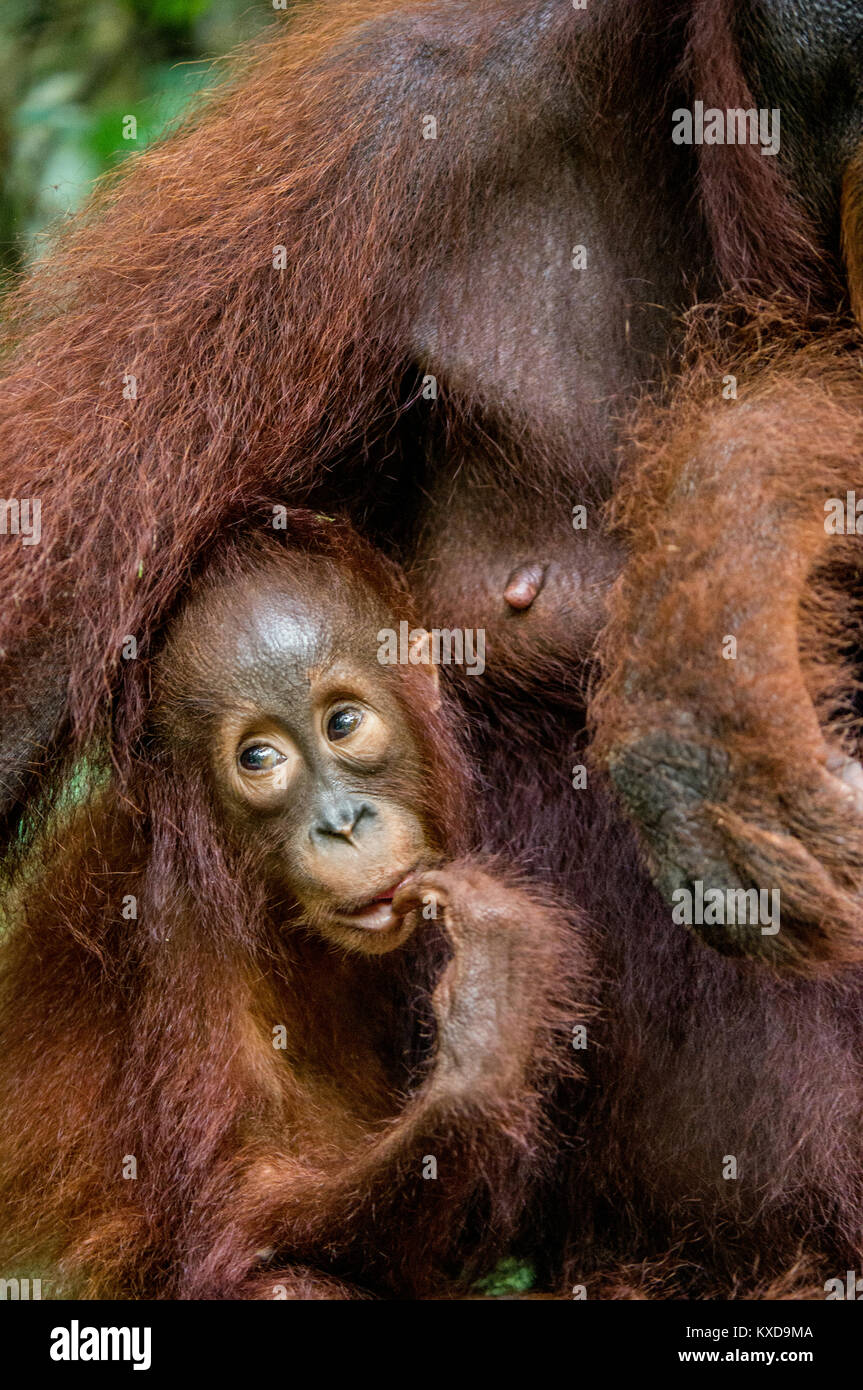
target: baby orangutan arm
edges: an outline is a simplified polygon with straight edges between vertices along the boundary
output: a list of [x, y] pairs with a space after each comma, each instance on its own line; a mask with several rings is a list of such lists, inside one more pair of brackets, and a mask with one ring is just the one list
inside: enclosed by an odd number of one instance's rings
[[[470, 1249], [463, 1230], [471, 1215], [499, 1227], [502, 1246], [516, 1223], [525, 1195], [518, 1175], [529, 1154], [535, 1170], [537, 1144], [541, 1141], [543, 1101], [551, 1084], [576, 1070], [568, 1036], [582, 1009], [567, 1000], [579, 954], [571, 923], [560, 910], [469, 861], [419, 873], [399, 890], [392, 907], [397, 916], [414, 914], [422, 931], [423, 915], [441, 922], [451, 953], [432, 995], [437, 1040], [426, 1077], [394, 1120], [369, 1132], [356, 1151], [318, 1170], [283, 1152], [260, 1153], [246, 1163], [215, 1223], [216, 1238], [185, 1292], [192, 1297], [293, 1297], [293, 1264], [307, 1265], [322, 1248], [329, 1252], [337, 1277], [365, 1278], [374, 1284], [415, 1279], [418, 1294], [434, 1292], [436, 1275], [450, 1252]], [[410, 1211], [412, 1224], [424, 1226], [424, 1268], [399, 1267], [400, 1252], [390, 1247], [381, 1252], [367, 1234], [372, 1223], [385, 1234], [396, 1210]], [[269, 1271], [259, 1267], [261, 1249], [278, 1252]], [[578, 982], [584, 993], [586, 969]]]
[[541, 895], [460, 857], [476, 835], [463, 753], [429, 661], [380, 661], [381, 635], [416, 623], [401, 576], [342, 525], [304, 514], [291, 518], [298, 546], [248, 534], [214, 556], [167, 633], [144, 701], [152, 701], [148, 742], [127, 781], [117, 776], [46, 837], [37, 867], [17, 895], [1, 960], [0, 1252], [10, 1263], [49, 1259], [69, 1287], [97, 1296], [330, 1298], [380, 1294], [403, 1297], [452, 1293], [505, 1249], [552, 1161], [542, 1135], [553, 1088], [575, 1069], [570, 1029], [582, 1019], [583, 957], [579, 928]]

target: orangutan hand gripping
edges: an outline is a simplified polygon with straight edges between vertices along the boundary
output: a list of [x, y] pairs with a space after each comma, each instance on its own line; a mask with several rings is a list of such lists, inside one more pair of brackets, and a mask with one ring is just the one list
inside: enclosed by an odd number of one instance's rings
[[[430, 913], [443, 920], [454, 955], [435, 989], [432, 1000], [437, 1022], [437, 1052], [429, 1090], [433, 1097], [511, 1095], [523, 1074], [531, 1046], [532, 1028], [524, 1023], [535, 1014], [534, 984], [529, 966], [533, 942], [548, 935], [548, 922], [538, 902], [469, 862], [412, 876], [398, 891], [393, 903], [394, 912]], [[506, 1049], [500, 1046], [501, 1037], [509, 1040]]]
[[[470, 861], [412, 874], [396, 891], [391, 905], [392, 920], [422, 928], [427, 918], [440, 924], [451, 955], [431, 994], [434, 1042], [425, 1077], [402, 1110], [334, 1161], [315, 1162], [313, 1154], [286, 1153], [280, 1144], [233, 1170], [224, 1197], [213, 1204], [218, 1219], [205, 1257], [180, 1291], [186, 1297], [355, 1297], [356, 1286], [333, 1295], [326, 1272], [312, 1272], [323, 1248], [342, 1270], [358, 1259], [366, 1288], [375, 1272], [374, 1242], [391, 1226], [396, 1227], [407, 1202], [418, 1218], [417, 1239], [424, 1241], [422, 1259], [434, 1263], [436, 1246], [444, 1251], [450, 1238], [437, 1223], [453, 1219], [452, 1203], [476, 1199], [476, 1163], [485, 1165], [495, 1223], [508, 1224], [507, 1204], [513, 1172], [520, 1170], [528, 1184], [518, 1195], [523, 1202], [531, 1184], [527, 1151], [507, 1153], [498, 1136], [512, 1126], [535, 1142], [542, 1137], [527, 1079], [533, 1074], [538, 1053], [537, 1012], [549, 1010], [550, 972], [560, 960], [560, 922], [546, 905]], [[396, 1288], [435, 1290], [431, 1274], [407, 1263], [389, 1273]], [[428, 1212], [427, 1186], [417, 1179], [429, 1158], [446, 1170], [446, 1187]], [[561, 1056], [559, 1076], [576, 1072]], [[390, 928], [393, 942], [412, 926]], [[468, 1246], [468, 1268], [478, 1268]], [[357, 1231], [368, 1244], [356, 1249]]]
[[[637, 457], [617, 502], [616, 517], [632, 556], [610, 600], [611, 621], [602, 642], [604, 676], [591, 710], [598, 735], [596, 748], [642, 835], [657, 881], [668, 896], [689, 892], [695, 882], [722, 894], [768, 890], [782, 903], [776, 929], [765, 933], [749, 921], [693, 924], [703, 939], [723, 953], [748, 955], [808, 973], [863, 960], [863, 743], [856, 701], [861, 555], [854, 523], [846, 527], [846, 502], [863, 479], [863, 401], [857, 342], [850, 334], [797, 344], [783, 341], [781, 314], [767, 310], [741, 336], [720, 320], [721, 337], [709, 339], [709, 320], [695, 335], [692, 374], [666, 409], [645, 412]], [[724, 400], [717, 388], [733, 380], [737, 399]], [[841, 502], [841, 527], [829, 525], [838, 498]]]

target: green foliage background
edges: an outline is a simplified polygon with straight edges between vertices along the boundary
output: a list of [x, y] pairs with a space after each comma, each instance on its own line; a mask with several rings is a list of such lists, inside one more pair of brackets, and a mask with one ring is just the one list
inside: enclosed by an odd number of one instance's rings
[[[271, 0], [0, 0], [0, 273], [14, 272], [36, 255], [52, 222], [80, 205], [97, 175], [152, 141], [176, 118], [197, 89], [215, 80], [210, 63], [278, 18]], [[123, 117], [136, 116], [137, 140], [123, 140]]]

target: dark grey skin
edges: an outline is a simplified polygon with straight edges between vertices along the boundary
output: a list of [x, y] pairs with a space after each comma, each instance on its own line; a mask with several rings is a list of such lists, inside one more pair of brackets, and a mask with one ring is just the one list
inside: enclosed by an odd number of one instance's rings
[[[675, 317], [697, 295], [708, 299], [719, 293], [707, 236], [690, 201], [696, 177], [692, 151], [669, 142], [671, 111], [691, 98], [670, 85], [655, 126], [630, 118], [614, 130], [614, 176], [589, 116], [590, 97], [579, 91], [553, 94], [536, 111], [536, 146], [519, 151], [519, 167], [503, 162], [499, 181], [484, 182], [474, 229], [475, 250], [466, 261], [460, 245], [427, 284], [415, 331], [418, 361], [455, 397], [481, 397], [487, 405], [475, 443], [454, 449], [451, 434], [424, 440], [423, 487], [415, 527], [399, 544], [430, 625], [482, 627], [487, 634], [489, 679], [512, 695], [585, 702], [585, 663], [603, 623], [605, 596], [624, 559], [603, 527], [602, 508], [614, 492], [625, 419], [640, 392], [652, 389], [678, 339]], [[863, 133], [863, 7], [853, 3], [802, 5], [754, 1], [736, 6], [735, 21], [747, 79], [757, 104], [781, 109], [781, 145], [776, 161], [812, 222], [826, 261], [840, 280], [839, 211], [843, 175]], [[690, 808], [715, 798], [722, 784], [721, 748], [712, 759], [683, 738], [671, 747], [656, 738], [610, 769], [622, 805], [652, 845], [656, 881], [665, 895], [699, 877], [710, 883], [738, 885], [738, 876], [715, 847], [693, 835]], [[488, 110], [489, 132], [506, 118], [497, 104], [524, 88], [543, 22], [553, 23], [554, 6], [539, 6], [532, 21], [511, 27], [499, 67], [461, 90]], [[554, 462], [554, 487], [537, 493], [519, 487], [519, 457], [505, 431], [510, 414], [530, 422], [523, 472], [531, 477], [536, 451], [547, 451]], [[426, 20], [436, 64], [459, 74], [458, 51], [447, 46], [445, 21]], [[574, 272], [569, 257], [573, 243], [587, 247], [588, 269]], [[577, 502], [588, 508], [587, 529], [573, 531], [569, 510]], [[472, 161], [487, 171], [490, 152], [476, 135]], [[519, 573], [532, 576], [510, 604], [506, 589]], [[376, 536], [383, 546], [393, 543], [390, 517]], [[735, 941], [717, 936], [716, 945], [735, 951]], [[441, 112], [441, 129], [458, 114]], [[668, 54], [677, 41], [668, 29]]]
[[[416, 529], [401, 542], [430, 625], [485, 626], [489, 635], [489, 666], [484, 685], [464, 681], [466, 700], [489, 718], [476, 737], [477, 758], [489, 789], [491, 847], [521, 854], [587, 910], [598, 931], [604, 1008], [586, 1057], [591, 1086], [568, 1107], [578, 1138], [578, 1158], [551, 1191], [550, 1205], [575, 1278], [592, 1279], [614, 1255], [656, 1257], [686, 1241], [695, 1263], [687, 1288], [704, 1296], [752, 1285], [790, 1267], [803, 1246], [830, 1272], [858, 1249], [857, 1174], [836, 1175], [836, 1156], [858, 1144], [862, 1098], [854, 1059], [859, 1043], [859, 984], [850, 976], [840, 991], [806, 982], [786, 988], [707, 949], [688, 936], [650, 885], [632, 841], [609, 863], [610, 808], [599, 792], [569, 793], [569, 768], [584, 759], [577, 673], [603, 620], [601, 599], [621, 560], [597, 523], [599, 507], [613, 492], [623, 418], [641, 390], [655, 382], [675, 341], [674, 316], [698, 292], [707, 299], [718, 292], [705, 230], [693, 211], [693, 155], [667, 141], [671, 109], [688, 101], [671, 89], [659, 128], [630, 120], [615, 130], [613, 167], [598, 156], [576, 93], [554, 140], [555, 111], [537, 110], [537, 149], [521, 151], [517, 176], [504, 164], [500, 187], [484, 185], [473, 258], [443, 266], [416, 329], [419, 361], [451, 391], [481, 391], [489, 404], [474, 451], [453, 452], [451, 439], [429, 436]], [[863, 103], [859, 66], [849, 51], [863, 33], [863, 10], [824, 5], [809, 74], [797, 43], [804, 10], [738, 6], [749, 79], [761, 105], [783, 105], [780, 163], [813, 216], [828, 257], [837, 265], [840, 185]], [[704, 797], [713, 768], [681, 766], [676, 750], [653, 749], [653, 766], [625, 810], [650, 827], [668, 796], [683, 805]], [[559, 506], [518, 487], [518, 455], [506, 441], [496, 452], [507, 410], [524, 415], [556, 460]], [[531, 34], [516, 30], [507, 37], [508, 72], [483, 92], [491, 127], [530, 63]], [[731, 883], [726, 864], [696, 863], [672, 843], [663, 888], [677, 887], [679, 862]], [[533, 602], [507, 605], [505, 591], [518, 567], [541, 570]], [[547, 1244], [530, 1252], [551, 1280], [567, 1257]], [[574, 243], [586, 244], [592, 274], [574, 278], [566, 253]], [[806, 135], [817, 115], [818, 125], [836, 129], [826, 149]], [[570, 506], [588, 504], [588, 530], [571, 529]], [[814, 1066], [825, 1079], [816, 1098], [806, 1080]], [[723, 1158], [736, 1156], [740, 1179], [724, 1177]], [[572, 1223], [560, 1219], [562, 1191], [575, 1210]], [[441, 36], [437, 62], [454, 61]], [[656, 207], [656, 180], [667, 196]], [[847, 79], [834, 83], [837, 62]]]
[[[212, 589], [186, 607], [172, 632], [163, 665], [175, 713], [169, 736], [190, 764], [205, 758], [226, 826], [238, 842], [254, 848], [267, 879], [280, 888], [314, 930], [343, 949], [373, 955], [393, 950], [407, 939], [415, 923], [392, 910], [400, 886], [440, 855], [412, 799], [421, 758], [405, 722], [394, 685], [377, 662], [374, 632], [392, 619], [382, 607], [378, 615], [360, 611], [372, 602], [359, 586], [346, 600], [330, 570], [318, 575], [311, 563], [303, 585], [289, 585], [256, 573]], [[438, 703], [437, 669], [426, 663], [414, 667], [433, 705]]]
[[[672, 78], [683, 53], [684, 27], [668, 23], [667, 6], [644, 4], [646, 90], [616, 94], [630, 109], [596, 116], [600, 88], [569, 79], [548, 33], [562, 21], [559, 0], [503, 8], [500, 43], [479, 71], [470, 65], [472, 6], [449, 1], [428, 12], [371, 22], [356, 29], [357, 60], [373, 67], [382, 116], [427, 92], [440, 125], [440, 139], [458, 143], [454, 177], [470, 170], [475, 180], [474, 218], [425, 276], [410, 328], [417, 370], [435, 375], [449, 403], [479, 399], [478, 428], [455, 446], [434, 408], [411, 410], [401, 456], [354, 509], [364, 529], [411, 567], [432, 623], [484, 626], [491, 636], [491, 665], [504, 674], [510, 651], [528, 687], [556, 649], [564, 664], [577, 667], [590, 652], [603, 618], [603, 594], [618, 570], [622, 556], [602, 531], [600, 509], [613, 492], [624, 421], [638, 395], [657, 381], [677, 340], [675, 319], [697, 292], [711, 297], [717, 289], [707, 231], [696, 210], [696, 152], [671, 144], [671, 110], [692, 95]], [[841, 175], [860, 126], [862, 20], [856, 3], [802, 5], [751, 2], [737, 7], [737, 22], [749, 80], [760, 101], [783, 108], [781, 161], [833, 250]], [[63, 673], [40, 657], [21, 670], [22, 707], [4, 713], [0, 738], [0, 821], [13, 813], [62, 732]], [[529, 601], [510, 605], [503, 596], [514, 571], [532, 565], [541, 571]], [[592, 19], [613, 47], [630, 5], [596, 4]], [[519, 449], [531, 478], [541, 455], [554, 482], [537, 494], [519, 488]], [[320, 489], [321, 506], [341, 502], [356, 489], [336, 473]], [[576, 502], [588, 507], [588, 529], [572, 530], [570, 512]], [[514, 127], [511, 114], [515, 101], [532, 110], [531, 122]], [[574, 271], [570, 258], [576, 244], [587, 250], [587, 269]], [[35, 700], [28, 692], [36, 668], [41, 689]], [[484, 118], [464, 125], [466, 108]], [[373, 160], [376, 133], [369, 131], [369, 158]], [[519, 419], [515, 449], [509, 421]]]
[[[502, 598], [511, 574], [520, 564], [542, 565], [535, 615], [553, 625], [563, 661], [583, 661], [602, 619], [601, 588], [614, 576], [620, 557], [599, 532], [598, 509], [613, 490], [621, 420], [644, 385], [657, 376], [666, 357], [673, 320], [709, 264], [703, 229], [692, 214], [693, 154], [629, 121], [597, 139], [591, 96], [568, 84], [561, 58], [549, 43], [549, 29], [562, 20], [558, 0], [507, 10], [493, 59], [478, 71], [470, 65], [473, 6], [447, 0], [434, 10], [371, 22], [356, 31], [358, 61], [372, 65], [380, 111], [411, 109], [425, 90], [451, 148], [456, 147], [455, 178], [472, 169], [477, 180], [472, 223], [450, 248], [443, 247], [421, 291], [409, 333], [418, 372], [435, 374], [452, 407], [463, 397], [484, 400], [476, 438], [457, 448], [439, 432], [440, 411], [413, 409], [399, 467], [387, 467], [355, 508], [359, 525], [413, 568], [431, 620], [494, 628], [505, 621], [525, 667], [544, 663], [549, 645], [548, 627], [533, 637], [532, 605], [514, 610]], [[0, 817], [12, 815], [39, 761], [37, 750], [50, 746], [59, 732], [52, 699], [31, 711], [29, 741], [19, 723], [0, 732]], [[532, 473], [537, 452], [547, 453], [558, 505], [521, 491], [507, 423], [513, 413], [526, 419], [525, 453]], [[342, 503], [356, 485], [335, 473], [313, 500], [325, 509]], [[572, 530], [571, 506], [585, 502], [591, 513], [587, 533]], [[516, 99], [532, 112], [513, 137], [512, 104]], [[573, 271], [570, 258], [577, 243], [587, 247], [588, 270]], [[62, 707], [65, 677], [52, 666], [56, 706]], [[680, 40], [671, 37], [668, 71], [679, 58]], [[453, 516], [475, 518], [477, 527], [453, 527]], [[484, 115], [466, 128], [465, 109]], [[373, 160], [376, 132], [369, 131], [369, 158]], [[658, 183], [668, 191], [662, 203], [654, 197]], [[447, 200], [446, 182], [430, 196]], [[468, 613], [462, 588], [470, 586]]]
[[758, 106], [780, 107], [783, 134], [779, 159], [834, 250], [838, 247], [838, 212], [842, 173], [863, 136], [863, 11], [857, 0], [748, 0], [739, 7], [738, 27], [744, 62]]

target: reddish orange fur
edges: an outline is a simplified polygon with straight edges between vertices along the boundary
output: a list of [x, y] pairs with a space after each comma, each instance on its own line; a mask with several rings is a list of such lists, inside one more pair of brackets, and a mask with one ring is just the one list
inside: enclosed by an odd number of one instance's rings
[[[487, 842], [585, 910], [598, 956], [601, 999], [581, 1090], [562, 1084], [549, 1111], [560, 1139], [534, 1161], [531, 1086], [505, 1115], [471, 1114], [458, 1138], [461, 1182], [484, 1191], [500, 1221], [477, 1246], [462, 1217], [463, 1187], [432, 1237], [458, 1275], [508, 1237], [536, 1259], [542, 1284], [559, 1292], [581, 1279], [649, 1294], [750, 1295], [794, 1274], [801, 1249], [812, 1250], [814, 1284], [862, 1257], [859, 973], [791, 980], [708, 950], [674, 925], [643, 870], [631, 832], [596, 778], [574, 798], [568, 770], [585, 755], [583, 670], [617, 552], [604, 552], [600, 581], [562, 541], [572, 500], [604, 501], [617, 483], [621, 420], [675, 352], [675, 315], [699, 293], [786, 292], [796, 300], [786, 320], [759, 313], [740, 350], [706, 344], [669, 416], [652, 414], [620, 507], [633, 558], [615, 598], [596, 713], [603, 755], [671, 717], [663, 698], [682, 700], [697, 742], [728, 744], [745, 780], [706, 807], [701, 825], [752, 868], [804, 869], [792, 965], [856, 958], [855, 865], [837, 848], [835, 806], [817, 798], [822, 751], [804, 685], [826, 725], [844, 713], [846, 605], [783, 551], [781, 563], [801, 600], [801, 675], [793, 659], [794, 623], [762, 550], [749, 589], [764, 620], [781, 608], [787, 631], [738, 707], [711, 667], [705, 644], [742, 580], [722, 554], [722, 511], [695, 517], [673, 490], [691, 456], [705, 499], [723, 500], [710, 466], [722, 469], [802, 553], [816, 559], [818, 489], [847, 477], [837, 444], [856, 462], [858, 402], [845, 344], [796, 323], [814, 302], [838, 308], [836, 249], [796, 184], [749, 147], [672, 151], [667, 125], [674, 102], [749, 103], [730, 0], [609, 0], [578, 14], [556, 0], [358, 5], [320, 6], [299, 29], [273, 34], [186, 128], [117, 175], [8, 303], [9, 355], [0, 400], [0, 495], [43, 497], [43, 546], [0, 548], [0, 707], [11, 750], [0, 790], [13, 809], [34, 787], [48, 796], [83, 753], [113, 763], [115, 778], [65, 842], [39, 846], [55, 868], [21, 904], [30, 932], [15, 931], [6, 950], [7, 1040], [0, 1182], [12, 1219], [9, 1258], [54, 1253], [86, 1291], [267, 1291], [236, 1231], [235, 1172], [219, 1148], [250, 1094], [279, 1110], [248, 1023], [249, 965], [261, 948], [261, 905], [229, 870], [196, 790], [137, 756], [150, 711], [145, 664], [205, 558], [268, 499], [350, 509], [365, 530], [411, 563], [421, 545], [436, 547], [422, 617], [488, 625], [500, 644], [497, 666], [464, 700]], [[528, 315], [545, 280], [529, 278], [539, 230], [569, 250], [576, 191], [599, 208], [590, 250], [618, 252], [578, 331], [598, 320], [600, 348], [567, 334], [571, 302], [538, 326]], [[176, 921], [188, 877], [215, 897], [194, 919], [207, 951], [181, 931], [168, 944], [112, 931], [114, 893], [133, 874], [144, 874], [154, 914]], [[499, 598], [514, 562], [561, 557], [552, 597], [587, 591], [592, 606], [572, 651], [570, 614], [534, 612], [515, 630]], [[384, 1212], [401, 1263], [380, 1288], [428, 1287], [440, 1273], [418, 1260], [404, 1212]], [[335, 1296], [353, 1287], [298, 1255], [291, 1293]], [[669, 526], [691, 560], [707, 556], [715, 591], [650, 547]], [[324, 1026], [328, 975], [304, 962], [317, 986], [306, 1018], [299, 990], [286, 993], [302, 1029]], [[140, 1187], [116, 1182], [125, 1143], [142, 1143], [154, 1166]], [[344, 1261], [361, 1282], [377, 1247], [362, 1217]], [[751, 414], [714, 398], [718, 373], [738, 365]], [[798, 837], [769, 839], [777, 788], [801, 820]], [[423, 145], [417, 123], [426, 109], [449, 119], [456, 138]], [[437, 415], [414, 411], [426, 368], [442, 378]], [[564, 377], [567, 363], [611, 363], [598, 384]], [[502, 249], [506, 294], [486, 278], [488, 238]], [[512, 284], [512, 310], [497, 341], [482, 338]], [[266, 1172], [243, 1208], [266, 1227]], [[367, 1100], [376, 1076], [368, 1053], [353, 1080]], [[742, 1158], [740, 1182], [720, 1177], [728, 1145]], [[139, 638], [141, 666], [120, 659], [126, 634]], [[35, 797], [26, 808], [32, 845], [45, 807]], [[416, 327], [430, 303], [439, 313], [428, 338]], [[138, 400], [122, 398], [124, 372], [139, 378]], [[641, 700], [625, 690], [626, 673], [642, 674]], [[275, 245], [287, 246], [287, 270], [271, 269]], [[798, 745], [816, 790], [794, 770]], [[776, 726], [762, 719], [768, 693], [779, 711]], [[554, 222], [561, 187], [574, 198]], [[171, 1028], [187, 1043], [172, 1056]]]
[[[472, 859], [442, 866], [447, 879], [476, 890], [478, 910], [513, 938], [513, 979], [500, 984], [521, 1001], [517, 1021], [501, 1030], [496, 1060], [475, 1083], [436, 1082], [437, 1056], [448, 1042], [433, 1010], [438, 982], [457, 989], [460, 935], [474, 930], [464, 894], [456, 894], [447, 924], [421, 923], [409, 944], [383, 957], [345, 955], [316, 936], [291, 904], [275, 899], [254, 850], [237, 848], [223, 830], [199, 743], [186, 747], [172, 733], [183, 698], [168, 670], [155, 680], [157, 717], [134, 747], [134, 765], [43, 835], [19, 885], [2, 954], [0, 1113], [0, 1263], [6, 1268], [48, 1262], [52, 1290], [92, 1297], [346, 1297], [362, 1291], [416, 1296], [459, 1287], [504, 1249], [552, 1155], [548, 1096], [553, 1085], [578, 1071], [568, 1037], [587, 990], [586, 951], [575, 926], [547, 895]], [[246, 575], [298, 583], [309, 548], [354, 579], [357, 617], [369, 602], [415, 624], [406, 592], [394, 569], [341, 527], [292, 518], [288, 547], [272, 541], [228, 547], [192, 592]], [[446, 715], [432, 708], [430, 681], [413, 668], [387, 668], [423, 755], [413, 804], [436, 843], [456, 853], [470, 832], [458, 750]], [[143, 693], [152, 681], [144, 663], [133, 677]], [[429, 1153], [440, 1165], [435, 1181], [422, 1174]], [[287, 1048], [273, 1047], [275, 1025], [286, 1029]], [[122, 1174], [127, 1154], [138, 1161], [134, 1179]], [[131, 894], [137, 914], [123, 914]]]
[[[860, 563], [856, 539], [825, 533], [825, 503], [863, 485], [863, 405], [857, 340], [847, 332], [805, 329], [775, 306], [753, 308], [742, 332], [727, 314], [694, 322], [688, 362], [667, 404], [641, 414], [634, 463], [614, 501], [614, 517], [631, 557], [612, 594], [601, 656], [603, 681], [592, 704], [597, 756], [611, 767], [626, 796], [638, 800], [649, 850], [661, 856], [674, 787], [694, 857], [719, 882], [781, 887], [782, 927], [775, 937], [763, 938], [744, 927], [736, 949], [804, 970], [863, 960], [860, 843], [863, 809], [826, 766], [829, 753], [859, 754], [861, 730], [852, 716], [858, 678], [848, 658], [858, 639], [859, 613], [847, 588]], [[727, 634], [737, 640], [737, 659], [722, 659]], [[648, 767], [641, 749], [661, 747], [666, 750]], [[723, 399], [723, 382], [737, 382], [738, 399]]]

